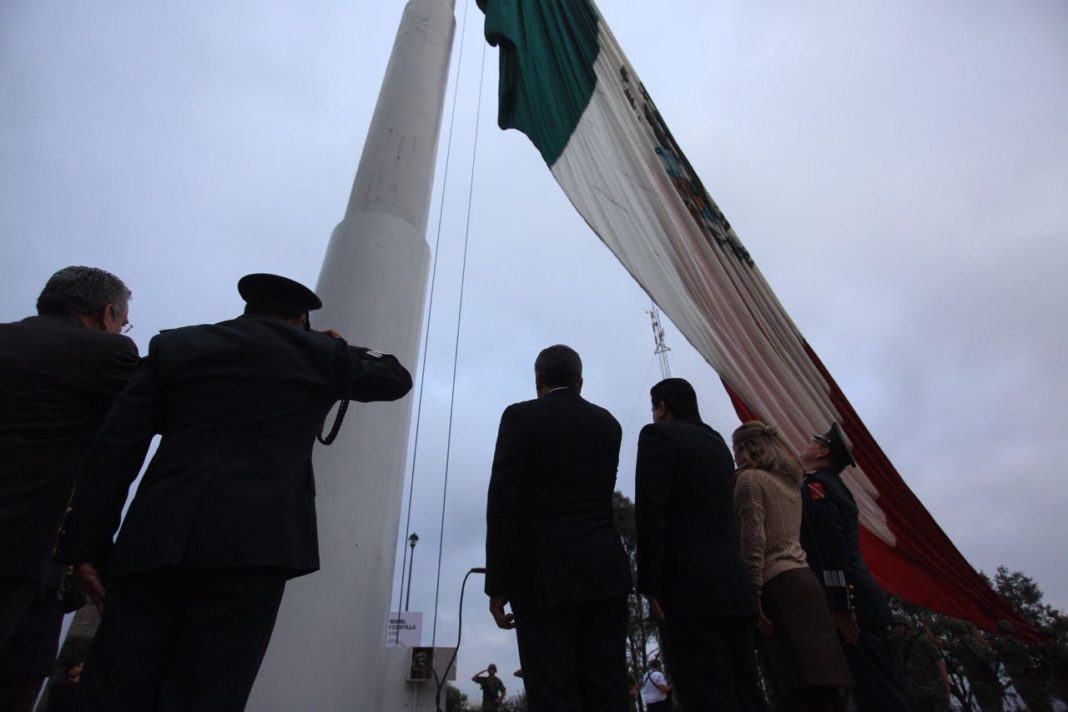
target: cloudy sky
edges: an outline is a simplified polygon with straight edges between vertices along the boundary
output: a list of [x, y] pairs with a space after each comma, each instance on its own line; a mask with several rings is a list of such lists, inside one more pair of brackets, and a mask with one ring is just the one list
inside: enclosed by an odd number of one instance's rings
[[[1058, 0], [992, 1], [742, 2], [601, 0], [601, 10], [678, 140], [787, 309], [906, 480], [971, 563], [989, 573], [1001, 563], [1035, 577], [1053, 604], [1068, 609], [1064, 464], [1068, 459], [1068, 293], [1068, 6]], [[241, 309], [234, 284], [244, 272], [273, 271], [315, 284], [331, 229], [341, 219], [403, 2], [159, 2], [10, 0], [0, 5], [0, 321], [27, 316], [46, 277], [65, 264], [99, 265], [120, 275], [133, 289], [132, 335], [142, 349], [160, 328], [226, 319]], [[411, 527], [419, 536], [411, 606], [432, 618], [454, 348], [458, 352], [437, 643], [455, 640], [459, 583], [467, 568], [482, 564], [484, 498], [498, 417], [506, 404], [533, 396], [532, 359], [545, 344], [568, 342], [585, 358], [587, 398], [612, 410], [625, 429], [618, 487], [631, 494], [636, 433], [648, 419], [647, 388], [659, 378], [644, 294], [579, 219], [524, 136], [496, 129], [496, 50], [485, 53], [483, 113], [476, 133], [477, 94], [482, 68], [481, 14], [461, 0], [441, 148], [446, 146], [453, 89], [459, 88], [448, 186], [440, 161], [428, 239], [434, 248], [441, 214], [437, 285], [428, 341]], [[478, 580], [468, 590], [460, 679], [494, 661], [506, 672], [518, 666], [513, 637], [492, 627]], [[672, 373], [695, 382], [706, 420], [727, 433], [737, 423], [715, 375], [668, 323]], [[463, 312], [457, 312], [472, 152], [477, 139]]]

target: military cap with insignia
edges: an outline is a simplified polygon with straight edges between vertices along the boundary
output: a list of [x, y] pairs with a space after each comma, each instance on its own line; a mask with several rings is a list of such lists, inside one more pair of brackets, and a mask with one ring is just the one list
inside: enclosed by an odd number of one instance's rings
[[831, 427], [824, 435], [815, 434], [814, 439], [826, 446], [830, 451], [835, 460], [843, 466], [855, 466], [856, 464], [851, 454], [852, 448], [852, 444], [842, 429], [837, 422], [832, 422]]
[[314, 292], [300, 283], [285, 277], [264, 273], [257, 273], [244, 276], [238, 282], [238, 292], [248, 304], [256, 307], [277, 309], [284, 313], [293, 313], [298, 314], [321, 308], [323, 303]]

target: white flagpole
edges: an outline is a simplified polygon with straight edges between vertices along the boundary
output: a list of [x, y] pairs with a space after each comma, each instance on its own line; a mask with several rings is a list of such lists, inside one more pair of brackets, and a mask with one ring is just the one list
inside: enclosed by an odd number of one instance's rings
[[[337, 441], [330, 447], [316, 446], [315, 457], [321, 571], [288, 583], [275, 632], [248, 705], [249, 711], [288, 712], [295, 710], [378, 710], [383, 700], [386, 633], [401, 504], [412, 399], [412, 394], [398, 403], [352, 404]], [[317, 286], [325, 308], [313, 314], [314, 326], [336, 328], [349, 342], [394, 354], [416, 375], [430, 253], [425, 237], [454, 26], [453, 0], [410, 0], [405, 7], [345, 214], [333, 232]]]

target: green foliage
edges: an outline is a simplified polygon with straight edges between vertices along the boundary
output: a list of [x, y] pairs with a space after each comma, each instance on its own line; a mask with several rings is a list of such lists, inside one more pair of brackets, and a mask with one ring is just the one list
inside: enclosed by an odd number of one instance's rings
[[1041, 712], [1053, 709], [1049, 698], [1053, 695], [1065, 700], [1066, 691], [1064, 662], [1068, 654], [1068, 617], [1043, 601], [1043, 593], [1034, 580], [1020, 572], [1009, 571], [1005, 566], [999, 566], [994, 579], [994, 588], [1011, 603], [1020, 615], [1043, 634], [1043, 639], [1036, 644], [1026, 645], [1010, 634], [1011, 626], [1006, 622], [998, 623], [1002, 633], [993, 639], [993, 643], [1005, 672], [1012, 681], [1015, 692], [1029, 709]]
[[[650, 614], [645, 598], [633, 592], [628, 598], [628, 615], [627, 648], [628, 671], [635, 681], [641, 682], [648, 666], [650, 645], [655, 653], [659, 648], [659, 632]], [[637, 579], [637, 541], [635, 507], [632, 501], [618, 490], [613, 493], [613, 506], [614, 520], [630, 564], [632, 580]]]
[[1004, 566], [999, 566], [994, 579], [994, 589], [1006, 599], [1020, 615], [1031, 624], [1041, 629], [1055, 626], [1059, 621], [1064, 624], [1064, 615], [1050, 606], [1043, 603], [1043, 593], [1035, 581], [1021, 572], [1011, 572]]
[[450, 683], [447, 682], [445, 692], [445, 708], [446, 712], [465, 712], [468, 708], [468, 696]]
[[506, 698], [500, 707], [500, 712], [527, 712], [527, 704], [525, 692], [520, 692], [513, 696]]
[[632, 554], [636, 549], [636, 520], [635, 507], [632, 501], [620, 491], [616, 490], [613, 494], [613, 515], [616, 528], [628, 553]]
[[[1001, 621], [997, 632], [980, 631], [975, 625], [895, 600], [890, 601], [896, 617], [907, 622], [913, 635], [923, 634], [939, 649], [945, 662], [952, 696], [963, 711], [1000, 712], [1006, 701], [1017, 704], [1021, 702], [1034, 712], [1052, 710], [1051, 697], [1068, 701], [1068, 617], [1043, 601], [1043, 593], [1036, 582], [1025, 574], [1000, 566], [993, 580], [983, 576], [993, 588], [1008, 601], [1019, 614], [1043, 633], [1043, 640], [1029, 645], [1019, 641], [1008, 621]], [[929, 680], [909, 679], [910, 686], [924, 686]]]

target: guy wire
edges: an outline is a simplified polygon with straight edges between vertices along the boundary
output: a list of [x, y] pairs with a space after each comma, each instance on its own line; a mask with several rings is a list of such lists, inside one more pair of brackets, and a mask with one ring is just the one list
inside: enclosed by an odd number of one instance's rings
[[408, 556], [408, 539], [411, 527], [412, 506], [414, 491], [422, 408], [430, 330], [432, 319], [437, 269], [446, 192], [450, 167], [458, 92], [462, 76], [461, 70], [464, 52], [464, 40], [467, 22], [468, 7], [465, 3], [465, 8], [460, 37], [456, 71], [456, 81], [453, 88], [452, 106], [450, 112], [449, 128], [435, 240], [435, 244], [421, 362], [415, 425], [413, 437], [413, 451], [409, 482], [409, 493], [404, 537], [402, 541], [402, 564], [397, 611], [402, 612], [404, 588], [403, 576]]
[[447, 437], [445, 469], [442, 498], [442, 506], [439, 536], [439, 545], [435, 591], [434, 616], [431, 646], [435, 646], [440, 592], [441, 569], [448, 485], [449, 466], [451, 457], [451, 441], [453, 422], [456, 380], [464, 295], [474, 184], [485, 69], [486, 45], [483, 41], [478, 96], [476, 107], [475, 127], [468, 192], [468, 199], [461, 274], [459, 303], [457, 313], [456, 330]]

